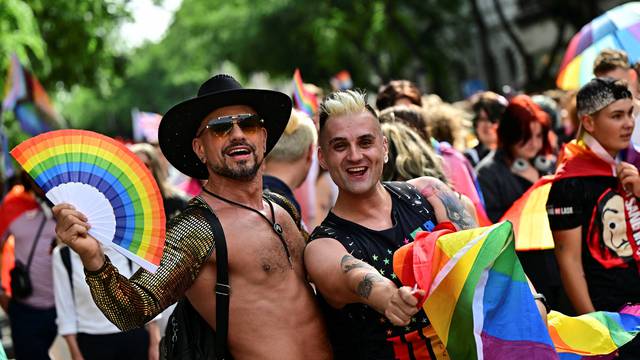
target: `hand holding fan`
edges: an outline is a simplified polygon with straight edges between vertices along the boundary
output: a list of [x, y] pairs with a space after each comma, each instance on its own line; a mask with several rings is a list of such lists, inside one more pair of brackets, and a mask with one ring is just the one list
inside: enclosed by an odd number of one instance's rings
[[138, 157], [120, 143], [104, 135], [84, 130], [56, 130], [26, 140], [12, 150], [11, 154], [24, 169], [46, 193], [47, 198], [55, 204], [68, 203], [87, 216], [90, 227], [89, 234], [104, 244], [112, 247], [148, 271], [155, 272], [160, 262], [165, 242], [165, 215], [160, 191], [151, 173]]

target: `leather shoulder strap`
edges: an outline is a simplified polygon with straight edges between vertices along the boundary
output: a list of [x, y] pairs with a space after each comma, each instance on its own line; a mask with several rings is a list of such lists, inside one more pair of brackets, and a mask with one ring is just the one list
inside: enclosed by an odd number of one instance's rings
[[67, 272], [71, 289], [72, 295], [73, 293], [74, 289], [72, 271], [71, 255], [69, 246], [65, 246], [60, 249], [59, 254], [61, 257], [62, 262]]
[[216, 298], [216, 359], [221, 360], [227, 358], [227, 344], [228, 332], [229, 310], [229, 298], [231, 291], [228, 274], [228, 256], [225, 235], [222, 227], [216, 215], [210, 210], [203, 212], [207, 218], [214, 236], [216, 256], [217, 280], [215, 288]]

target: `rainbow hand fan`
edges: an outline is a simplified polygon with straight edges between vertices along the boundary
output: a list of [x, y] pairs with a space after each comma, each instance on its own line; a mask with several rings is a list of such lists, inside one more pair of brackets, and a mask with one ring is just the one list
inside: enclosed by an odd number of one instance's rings
[[151, 173], [138, 157], [119, 142], [100, 134], [83, 130], [58, 130], [45, 133], [24, 141], [12, 150], [11, 154], [24, 169], [46, 193], [47, 198], [55, 204], [68, 203], [87, 216], [91, 228], [88, 233], [104, 244], [112, 247], [148, 271], [155, 272], [159, 265], [165, 243], [165, 217], [163, 203], [159, 189]]

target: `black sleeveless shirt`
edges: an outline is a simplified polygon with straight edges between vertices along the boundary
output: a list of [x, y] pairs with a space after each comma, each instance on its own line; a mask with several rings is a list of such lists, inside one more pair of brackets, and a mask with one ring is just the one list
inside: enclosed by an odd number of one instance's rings
[[[405, 327], [394, 326], [381, 314], [364, 304], [349, 304], [341, 309], [334, 309], [319, 295], [321, 307], [326, 319], [335, 359], [390, 359], [436, 359], [436, 354], [444, 352], [444, 347], [435, 334], [423, 310], [419, 311], [412, 319], [410, 324]], [[382, 231], [375, 231], [341, 218], [330, 212], [323, 222], [311, 234], [311, 241], [320, 238], [332, 238], [338, 241], [355, 257], [373, 266], [383, 275], [400, 287], [400, 283], [393, 271], [393, 253], [402, 246], [413, 241], [416, 234], [420, 231], [431, 231], [437, 223], [432, 207], [414, 186], [404, 182], [386, 182], [382, 184], [391, 195], [393, 227]]]

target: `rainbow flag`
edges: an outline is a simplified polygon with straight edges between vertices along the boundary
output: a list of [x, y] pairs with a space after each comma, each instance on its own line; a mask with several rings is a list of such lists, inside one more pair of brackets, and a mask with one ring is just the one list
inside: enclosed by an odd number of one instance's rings
[[393, 262], [395, 273], [405, 286], [416, 286], [427, 291], [427, 297], [421, 304], [438, 336], [446, 347], [449, 356], [453, 359], [559, 359], [579, 359], [583, 356], [608, 355], [632, 339], [640, 329], [640, 316], [629, 314], [599, 312], [571, 318], [554, 311], [548, 316], [548, 328], [542, 320], [532, 295], [527, 279], [515, 253], [513, 229], [509, 222], [503, 222], [487, 227], [455, 232], [450, 229], [419, 233], [413, 242], [398, 249], [394, 254]]
[[553, 310], [548, 316], [548, 329], [560, 358], [564, 360], [577, 359], [587, 359], [593, 356], [610, 354], [614, 352], [620, 347], [632, 340], [640, 330], [640, 317], [632, 314], [607, 312], [597, 312], [586, 314], [576, 317], [570, 317]]
[[293, 78], [294, 94], [293, 92], [295, 103], [296, 108], [304, 112], [310, 116], [313, 116], [317, 112], [318, 108], [318, 101], [317, 97], [304, 89], [304, 84], [301, 75], [300, 70], [296, 67]]
[[14, 113], [23, 131], [29, 135], [34, 136], [47, 131], [65, 127], [65, 122], [57, 113], [54, 109], [48, 96], [39, 81], [29, 72], [23, 68], [15, 54], [11, 58], [11, 63], [5, 88], [5, 96], [2, 105], [3, 111], [13, 110]]
[[[573, 141], [565, 145], [559, 161], [559, 165], [554, 175], [541, 178], [526, 192], [522, 195], [502, 217], [500, 221], [509, 221], [513, 223], [516, 240], [516, 250], [520, 251], [554, 249], [554, 242], [548, 219], [548, 212], [546, 205], [553, 181], [575, 177], [598, 176], [615, 176], [615, 160], [607, 158], [608, 154], [603, 154], [598, 143], [593, 143], [589, 136], [584, 137], [589, 142], [590, 146], [586, 145], [585, 141]], [[562, 211], [552, 209], [549, 211]]]
[[515, 253], [511, 223], [503, 222], [492, 226], [457, 232], [446, 230], [419, 234], [413, 243], [402, 247], [394, 255], [394, 271], [404, 285], [416, 285], [428, 292], [423, 307], [433, 327], [445, 346], [452, 359], [551, 359], [557, 359], [553, 344], [539, 313], [524, 273]]

